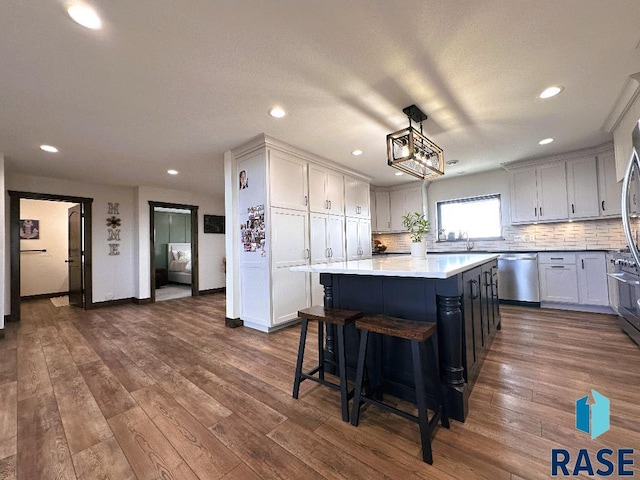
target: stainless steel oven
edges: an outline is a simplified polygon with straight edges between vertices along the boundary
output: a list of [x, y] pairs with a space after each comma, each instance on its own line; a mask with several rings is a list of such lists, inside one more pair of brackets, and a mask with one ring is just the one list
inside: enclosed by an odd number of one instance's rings
[[608, 276], [615, 281], [617, 286], [616, 290], [617, 294], [618, 320], [621, 328], [640, 346], [640, 306], [638, 302], [640, 299], [640, 270], [636, 262], [631, 253], [620, 252], [611, 255], [609, 260], [612, 267]]

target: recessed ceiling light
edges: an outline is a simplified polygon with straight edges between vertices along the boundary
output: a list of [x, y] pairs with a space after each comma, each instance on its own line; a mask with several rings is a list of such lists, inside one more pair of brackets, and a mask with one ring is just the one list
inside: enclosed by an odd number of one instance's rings
[[50, 145], [41, 145], [40, 148], [41, 150], [52, 153], [58, 153], [59, 150], [55, 147]]
[[549, 87], [542, 92], [539, 96], [540, 98], [545, 99], [550, 98], [557, 95], [563, 91], [565, 87], [558, 85], [554, 86]]
[[403, 175], [403, 172], [397, 172], [396, 171], [395, 176], [399, 176]]
[[544, 145], [552, 143], [555, 140], [552, 138], [547, 138], [540, 141], [539, 142], [540, 145]]
[[448, 165], [453, 166], [458, 164], [460, 162], [457, 160], [449, 160], [445, 163]]
[[274, 107], [269, 110], [269, 113], [272, 117], [277, 118], [281, 118], [285, 116], [286, 112], [280, 107]]
[[67, 11], [70, 17], [77, 23], [87, 28], [95, 30], [102, 28], [102, 23], [97, 13], [94, 8], [84, 3], [72, 3], [67, 6]]
[[169, 169], [171, 170], [167, 170], [167, 173], [171, 175], [177, 175], [178, 173], [178, 171], [173, 169]]
[[355, 156], [359, 156], [363, 154], [363, 151], [359, 149], [357, 149], [351, 152], [351, 154]]

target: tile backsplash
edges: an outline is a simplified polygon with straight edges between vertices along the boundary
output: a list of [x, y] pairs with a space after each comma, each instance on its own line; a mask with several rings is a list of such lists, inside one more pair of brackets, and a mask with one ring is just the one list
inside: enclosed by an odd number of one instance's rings
[[[504, 240], [490, 241], [474, 241], [474, 250], [504, 251], [559, 250], [621, 249], [627, 247], [620, 218], [607, 219], [588, 221], [522, 225], [503, 225], [503, 234]], [[372, 239], [381, 241], [386, 246], [388, 252], [404, 253], [410, 251], [410, 239], [408, 234], [399, 233], [395, 234], [374, 234]], [[447, 251], [466, 251], [466, 245], [464, 241], [436, 242], [435, 232], [430, 232], [427, 237], [427, 250], [432, 252]], [[515, 237], [522, 237], [523, 241], [515, 241]], [[634, 230], [639, 226], [637, 221]]]

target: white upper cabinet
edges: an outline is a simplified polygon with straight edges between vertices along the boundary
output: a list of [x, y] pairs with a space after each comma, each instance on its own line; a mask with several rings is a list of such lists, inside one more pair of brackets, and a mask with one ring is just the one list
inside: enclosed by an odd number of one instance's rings
[[567, 193], [569, 213], [569, 219], [581, 219], [598, 217], [599, 213], [599, 207], [597, 165], [596, 156], [589, 156], [587, 157], [574, 159], [566, 161], [567, 181]]
[[568, 213], [566, 191], [566, 173], [564, 161], [556, 164], [541, 165], [538, 169], [538, 197], [539, 217], [540, 221], [562, 220], [568, 218]]
[[347, 216], [369, 218], [370, 216], [370, 188], [368, 183], [349, 176], [344, 176], [345, 202], [345, 213]]
[[371, 247], [371, 223], [368, 219], [352, 217], [346, 217], [346, 261], [370, 258], [372, 254]]
[[344, 215], [344, 179], [341, 173], [310, 163], [308, 167], [309, 175], [309, 211], [319, 213], [327, 213], [335, 215]]
[[418, 187], [398, 190], [392, 190], [390, 193], [390, 228], [392, 232], [405, 232], [402, 222], [402, 217], [409, 213], [418, 212], [423, 213], [422, 198], [422, 189], [419, 185]]
[[388, 232], [391, 230], [390, 209], [390, 192], [375, 192], [375, 224], [374, 228], [376, 232]]
[[546, 164], [535, 167], [530, 167], [514, 169], [510, 173], [511, 199], [511, 223], [528, 223], [540, 221], [553, 221], [564, 220], [568, 219], [566, 175], [565, 161], [556, 163]]
[[303, 160], [276, 150], [269, 150], [270, 165], [269, 169], [270, 197], [270, 206], [306, 211], [308, 209], [307, 168], [307, 162]]
[[599, 207], [600, 217], [621, 216], [621, 204], [622, 182], [617, 182], [615, 160], [613, 150], [598, 155], [598, 175]]
[[311, 261], [312, 264], [345, 260], [345, 216], [338, 216], [312, 213], [310, 216], [310, 239]]

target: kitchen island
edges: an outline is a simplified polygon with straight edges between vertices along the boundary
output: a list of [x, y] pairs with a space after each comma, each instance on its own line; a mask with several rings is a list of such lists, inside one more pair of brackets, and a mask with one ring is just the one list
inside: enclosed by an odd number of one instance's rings
[[[497, 254], [428, 254], [426, 259], [416, 259], [406, 256], [387, 256], [364, 260], [291, 267], [296, 271], [319, 273], [325, 294], [324, 301], [327, 307], [361, 311], [365, 314], [381, 314], [411, 320], [437, 323], [437, 349], [440, 375], [445, 397], [445, 408], [449, 417], [464, 422], [468, 412], [468, 398], [485, 355], [495, 334], [500, 327], [497, 287]], [[390, 394], [410, 401], [414, 400], [410, 347], [400, 339], [386, 337], [373, 339], [367, 360], [371, 382]], [[353, 378], [356, 364], [358, 339], [356, 328], [352, 324], [346, 333], [348, 374]], [[325, 350], [329, 359], [333, 354], [334, 332], [328, 327]]]

